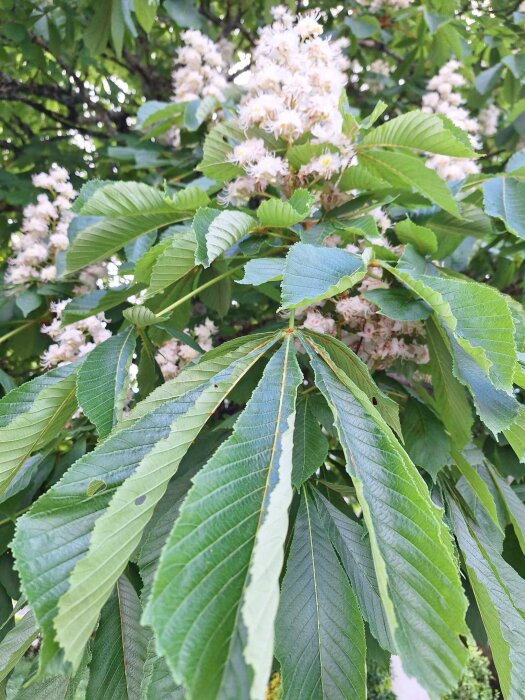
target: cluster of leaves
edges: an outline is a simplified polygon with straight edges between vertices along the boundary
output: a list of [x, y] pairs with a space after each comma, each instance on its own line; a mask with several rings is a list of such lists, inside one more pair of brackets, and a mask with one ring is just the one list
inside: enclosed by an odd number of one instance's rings
[[[350, 54], [365, 64], [386, 49], [402, 59], [383, 94], [397, 103], [400, 116], [365, 92], [351, 91], [340, 107], [360, 163], [344, 171], [337, 186], [356, 195], [335, 210], [314, 211], [315, 190], [297, 189], [287, 200], [274, 190], [240, 208], [219, 206], [216, 192], [238, 172], [227, 156], [244, 134], [227, 118], [209, 131], [206, 121], [216, 105], [204, 100], [184, 105], [147, 101], [136, 116], [154, 160], [142, 162], [128, 142], [121, 153], [147, 176], [111, 183], [106, 165], [80, 192], [62, 281], [32, 288], [44, 301], [26, 315], [11, 295], [0, 308], [6, 373], [0, 373], [6, 395], [0, 402], [0, 582], [1, 608], [0, 682], [15, 697], [90, 698], [264, 698], [272, 671], [279, 670], [285, 698], [365, 698], [367, 660], [376, 646], [400, 656], [405, 668], [436, 700], [454, 691], [466, 668], [468, 626], [478, 643], [490, 646], [504, 698], [521, 698], [525, 681], [525, 510], [522, 480], [525, 454], [525, 315], [522, 304], [523, 251], [525, 246], [524, 153], [515, 147], [522, 134], [522, 66], [509, 59], [522, 17], [505, 6], [508, 22], [443, 3], [411, 6], [399, 16], [368, 14], [362, 7], [332, 29], [351, 38]], [[423, 368], [403, 363], [375, 374], [339, 339], [300, 328], [294, 310], [338, 297], [362, 282], [370, 265], [381, 269], [391, 288], [367, 293], [388, 319], [424, 321], [431, 363]], [[447, 120], [417, 111], [426, 78], [454, 53], [476, 74], [468, 104], [477, 110], [490, 90], [505, 111], [504, 124], [483, 160], [483, 172], [451, 188], [423, 164], [422, 153], [475, 158], [467, 138]], [[73, 298], [63, 316], [66, 324], [104, 311], [114, 335], [75, 363], [44, 373], [38, 372], [39, 328], [49, 299], [69, 295], [79, 269], [117, 254], [131, 282]], [[125, 58], [148, 29], [156, 37], [155, 3], [136, 3], [134, 16], [118, 13], [129, 4], [112, 1], [94, 13], [82, 3], [96, 46], [74, 31], [68, 50], [84, 41], [90, 71], [110, 72], [103, 51]], [[209, 313], [219, 323], [221, 344], [164, 384], [154, 361], [155, 347], [171, 337], [192, 344], [184, 329]], [[294, 147], [259, 133], [297, 169], [318, 153], [309, 139]], [[404, 251], [386, 246], [369, 211], [385, 205], [394, 224], [387, 236]], [[132, 409], [124, 416], [129, 366], [136, 359], [139, 382]], [[248, 45], [256, 29], [257, 3], [251, 3], [238, 39]], [[361, 255], [322, 245], [330, 234], [363, 246]], [[172, 126], [183, 129], [181, 150], [169, 153], [161, 137]], [[205, 26], [206, 4], [187, 12], [180, 26]], [[464, 17], [475, 17], [484, 31], [474, 38]], [[127, 302], [137, 293], [145, 297], [142, 306]]]

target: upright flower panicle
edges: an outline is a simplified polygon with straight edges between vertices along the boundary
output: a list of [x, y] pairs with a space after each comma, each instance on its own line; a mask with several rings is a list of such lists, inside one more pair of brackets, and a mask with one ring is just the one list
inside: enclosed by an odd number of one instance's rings
[[107, 320], [102, 313], [62, 327], [62, 314], [70, 299], [51, 303], [51, 311], [54, 317], [50, 324], [41, 326], [41, 330], [54, 341], [43, 354], [41, 360], [43, 367], [47, 369], [68, 364], [90, 352], [95, 346], [111, 337], [111, 333], [107, 328]]
[[[198, 357], [199, 353], [196, 349], [189, 345], [172, 338], [164, 343], [157, 351], [155, 358], [165, 380], [168, 380], [178, 375], [181, 369]], [[207, 317], [204, 322], [194, 327], [192, 334], [196, 341], [203, 351], [211, 350], [213, 346], [213, 338], [219, 331], [218, 327]], [[191, 333], [187, 328], [184, 332]]]
[[[460, 63], [455, 60], [449, 60], [427, 84], [427, 93], [423, 96], [422, 109], [426, 113], [443, 115], [452, 121], [454, 125], [466, 132], [469, 136], [472, 147], [476, 149], [480, 147], [480, 142], [478, 136], [480, 129], [478, 121], [471, 116], [464, 106], [465, 100], [457, 90], [465, 84], [465, 80], [459, 71]], [[458, 158], [442, 155], [434, 155], [427, 160], [427, 166], [437, 171], [444, 180], [460, 180], [470, 174], [477, 174], [480, 170], [479, 166], [474, 160], [466, 158]]]
[[[247, 82], [247, 91], [239, 106], [239, 123], [244, 130], [257, 129], [278, 140], [279, 148], [275, 150], [263, 138], [250, 136], [234, 148], [229, 156], [230, 161], [240, 166], [246, 173], [228, 184], [221, 198], [221, 202], [237, 205], [245, 203], [252, 194], [263, 192], [271, 185], [280, 187], [286, 192], [313, 179], [329, 179], [348, 165], [354, 154], [351, 141], [343, 132], [343, 117], [339, 109], [340, 98], [348, 79], [346, 73], [349, 63], [342, 50], [348, 45], [346, 39], [334, 40], [323, 38], [318, 11], [295, 18], [285, 7], [279, 6], [272, 9], [274, 23], [262, 29], [252, 59], [252, 67]], [[326, 146], [326, 150], [295, 171], [282, 152], [307, 134], [311, 143]]]
[[48, 173], [42, 172], [32, 177], [34, 187], [47, 190], [50, 194], [38, 194], [36, 203], [27, 205], [23, 211], [23, 218], [20, 231], [11, 236], [11, 244], [15, 252], [8, 260], [8, 268], [4, 278], [7, 285], [17, 285], [35, 282], [53, 282], [57, 275], [55, 260], [57, 252], [67, 249], [69, 243], [67, 232], [69, 224], [74, 215], [71, 211], [71, 205], [76, 193], [69, 179], [69, 174], [65, 168], [53, 165]]

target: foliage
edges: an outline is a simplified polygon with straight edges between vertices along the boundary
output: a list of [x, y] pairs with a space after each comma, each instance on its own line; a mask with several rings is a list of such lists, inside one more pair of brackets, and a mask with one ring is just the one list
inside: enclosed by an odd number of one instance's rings
[[491, 651], [503, 698], [521, 699], [525, 685], [525, 492], [522, 481], [525, 456], [524, 167], [525, 66], [515, 46], [525, 24], [525, 7], [498, 0], [459, 7], [447, 0], [366, 0], [343, 7], [328, 0], [298, 18], [269, 2], [78, 1], [49, 3], [3, 3], [0, 125], [5, 169], [0, 181], [4, 227], [0, 308], [0, 688], [14, 697], [161, 699], [363, 698], [390, 692], [375, 671], [374, 655], [394, 655], [434, 698], [492, 697], [486, 660], [464, 646], [469, 635]]

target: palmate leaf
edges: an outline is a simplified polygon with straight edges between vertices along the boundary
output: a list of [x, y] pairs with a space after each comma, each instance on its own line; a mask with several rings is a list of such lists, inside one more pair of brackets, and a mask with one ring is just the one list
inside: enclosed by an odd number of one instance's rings
[[409, 188], [414, 190], [438, 205], [444, 210], [455, 216], [459, 216], [458, 207], [448, 187], [436, 172], [427, 167], [421, 158], [402, 153], [376, 150], [367, 150], [366, 153], [360, 154], [360, 163], [375, 176], [385, 180], [393, 186], [403, 189]]
[[480, 527], [468, 519], [453, 500], [449, 499], [455, 534], [462, 554], [469, 579], [486, 630], [503, 695], [508, 700], [521, 700], [523, 696], [523, 680], [525, 676], [525, 582], [503, 558], [494, 543], [498, 538], [492, 538]]
[[419, 473], [365, 394], [344, 375], [324, 352], [320, 358], [306, 337], [302, 335], [315, 373], [315, 380], [333, 411], [340, 440], [346, 456], [348, 472], [354, 483], [369, 534], [381, 599], [385, 610], [391, 635], [406, 672], [417, 679], [434, 700], [440, 698], [455, 686], [466, 660], [466, 652], [459, 636], [467, 631], [464, 621], [466, 606], [453, 553], [450, 535], [443, 522], [441, 511], [430, 500], [427, 488]]
[[296, 519], [293, 537], [282, 587], [276, 634], [276, 655], [281, 665], [283, 700], [363, 700], [366, 696], [365, 648], [364, 627], [356, 597], [346, 575], [337, 558], [327, 532], [317, 511], [314, 499], [307, 489], [303, 488], [302, 499]]
[[126, 576], [121, 576], [118, 580], [114, 591], [102, 610], [98, 627], [92, 647], [92, 657], [89, 680], [85, 700], [141, 700], [141, 686], [143, 669], [145, 664], [150, 633], [140, 625], [141, 607], [138, 595]]
[[203, 147], [203, 159], [197, 167], [203, 174], [212, 179], [220, 181], [231, 179], [239, 175], [243, 174], [243, 169], [228, 160], [228, 154], [232, 151], [232, 147], [227, 139], [234, 139], [239, 142], [243, 141], [246, 137], [242, 129], [231, 122], [223, 122], [214, 127], [206, 137]]
[[337, 248], [329, 248], [302, 243], [297, 243], [290, 248], [285, 263], [282, 284], [282, 308], [287, 309], [294, 309], [302, 306], [306, 306], [340, 293], [353, 286], [363, 279], [366, 272], [368, 259], [366, 250], [361, 257]]
[[77, 406], [75, 393], [78, 364], [71, 364], [51, 371], [9, 392], [0, 402], [0, 495], [6, 490], [28, 457], [34, 452], [43, 447], [58, 434], [67, 420], [74, 412]]
[[250, 698], [263, 700], [272, 665], [274, 624], [279, 598], [279, 577], [283, 563], [289, 504], [292, 497], [291, 472], [296, 391], [302, 378], [293, 349], [293, 337], [289, 334], [266, 367], [261, 380], [235, 426], [233, 433], [197, 475], [162, 554], [145, 620], [154, 627], [158, 647], [174, 673], [175, 680], [183, 682], [191, 699]]
[[[187, 367], [179, 376], [161, 386], [142, 401], [116, 427], [112, 435], [73, 465], [59, 482], [38, 500], [29, 512], [19, 520], [12, 546], [24, 591], [29, 600], [43, 635], [41, 663], [44, 667], [54, 660], [59, 648], [55, 640], [53, 620], [57, 614], [59, 598], [69, 589], [68, 579], [76, 564], [87, 553], [94, 524], [105, 511], [116, 488], [132, 474], [158, 443], [169, 435], [172, 423], [189, 410], [203, 393], [237, 361], [244, 362], [247, 355], [273, 341], [274, 334], [263, 334], [250, 339], [242, 338], [223, 345], [219, 349], [207, 353], [198, 364]], [[143, 514], [150, 504], [145, 503], [139, 512]], [[138, 507], [133, 502], [131, 511], [137, 511]], [[92, 610], [85, 610], [87, 614], [93, 619]], [[75, 661], [81, 657], [76, 648]], [[117, 571], [114, 580], [121, 574]]]
[[408, 218], [395, 225], [395, 232], [398, 239], [403, 243], [409, 243], [413, 245], [420, 254], [431, 254], [436, 252], [438, 247], [438, 242], [435, 233], [427, 227], [418, 225]]
[[159, 228], [187, 218], [185, 214], [207, 204], [209, 200], [205, 192], [197, 187], [190, 187], [170, 197], [156, 188], [141, 183], [129, 182], [120, 182], [101, 187], [87, 201], [82, 208], [81, 216], [101, 217], [81, 230], [73, 240], [67, 252], [66, 261], [66, 272], [71, 273], [110, 255], [131, 242], [139, 236]]
[[95, 523], [87, 552], [76, 564], [69, 578], [69, 587], [59, 600], [59, 609], [54, 621], [57, 640], [64, 650], [66, 659], [71, 661], [74, 667], [79, 662], [82, 651], [94, 628], [101, 608], [140, 541], [144, 529], [188, 449], [208, 419], [236, 384], [261, 357], [265, 350], [276, 340], [275, 336], [269, 341], [252, 341], [251, 350], [216, 373], [195, 391], [187, 391], [179, 401], [179, 412], [172, 421], [167, 435], [160, 436], [153, 448], [142, 459], [135, 470], [114, 493], [107, 509]]
[[474, 282], [445, 276], [435, 267], [420, 256], [408, 245], [396, 268], [387, 265], [388, 269], [431, 307], [443, 323], [452, 333], [458, 343], [490, 377], [495, 386], [506, 391], [511, 391], [517, 358], [514, 336], [514, 326], [508, 305], [503, 295], [492, 287]]
[[413, 111], [392, 119], [369, 132], [362, 140], [360, 148], [394, 146], [413, 150], [459, 157], [472, 158], [476, 156], [463, 132], [455, 127], [450, 121], [438, 115], [431, 115], [418, 111]]
[[363, 616], [368, 622], [371, 632], [383, 648], [395, 654], [395, 646], [390, 631], [385, 611], [380, 597], [377, 579], [375, 572], [370, 540], [363, 526], [343, 513], [326, 499], [319, 492], [314, 491], [315, 500], [320, 517], [356, 593]]
[[129, 384], [129, 372], [137, 337], [133, 328], [129, 328], [124, 331], [108, 339], [93, 349], [85, 359], [78, 373], [77, 390], [77, 398], [80, 406], [90, 421], [96, 426], [99, 437], [103, 438], [107, 436], [115, 424], [121, 417]]
[[197, 244], [195, 262], [208, 267], [216, 258], [244, 236], [256, 225], [256, 220], [248, 214], [236, 211], [225, 211], [206, 207], [198, 210], [193, 221], [193, 229], [195, 233]]

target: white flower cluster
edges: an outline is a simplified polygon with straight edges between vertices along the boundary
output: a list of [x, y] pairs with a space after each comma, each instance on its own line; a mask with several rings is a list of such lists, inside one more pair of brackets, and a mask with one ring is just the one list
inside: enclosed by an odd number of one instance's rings
[[[477, 136], [481, 126], [469, 113], [464, 107], [465, 101], [457, 89], [462, 87], [465, 83], [464, 77], [459, 73], [460, 63], [454, 59], [447, 62], [427, 84], [428, 92], [423, 96], [422, 111], [432, 114], [441, 114], [447, 117], [459, 128], [468, 133], [473, 148], [479, 148], [480, 144]], [[459, 180], [470, 174], [476, 174], [481, 170], [474, 160], [466, 158], [458, 158], [442, 155], [434, 155], [427, 160], [427, 166], [437, 171], [444, 180]]]
[[67, 233], [68, 226], [73, 216], [70, 210], [72, 201], [76, 194], [69, 180], [69, 174], [65, 168], [53, 165], [48, 173], [43, 172], [33, 176], [32, 180], [35, 187], [48, 190], [51, 196], [44, 194], [38, 194], [36, 204], [28, 204], [23, 211], [23, 219], [20, 232], [11, 235], [11, 244], [15, 253], [8, 261], [8, 269], [5, 275], [5, 283], [9, 285], [18, 285], [35, 281], [50, 282], [55, 281], [57, 273], [55, 259], [57, 252], [67, 249], [69, 243]]
[[358, 4], [365, 7], [369, 8], [373, 12], [390, 7], [396, 10], [400, 10], [408, 8], [412, 4], [413, 0], [357, 0]]
[[478, 116], [480, 132], [483, 136], [488, 137], [494, 136], [497, 132], [498, 126], [498, 121], [502, 110], [494, 104], [490, 104], [480, 112]]
[[411, 361], [417, 364], [427, 364], [429, 360], [428, 347], [423, 343], [424, 335], [424, 326], [420, 321], [408, 322], [396, 321], [378, 313], [378, 308], [366, 299], [361, 293], [367, 290], [378, 288], [389, 288], [389, 284], [382, 279], [382, 268], [369, 268], [369, 273], [358, 289], [358, 294], [353, 296], [342, 296], [335, 304], [336, 317], [322, 314], [317, 308], [311, 307], [306, 310], [306, 317], [302, 327], [339, 337], [347, 345], [374, 371], [388, 368], [397, 360]]
[[45, 325], [41, 327], [42, 332], [50, 336], [54, 341], [43, 354], [41, 359], [42, 365], [46, 369], [67, 364], [87, 354], [97, 345], [108, 339], [112, 333], [106, 328], [107, 320], [102, 313], [65, 326], [61, 325], [62, 314], [70, 299], [57, 302], [52, 302], [50, 307], [54, 317], [49, 325]]
[[216, 97], [220, 101], [224, 100], [224, 91], [228, 84], [225, 76], [228, 67], [224, 53], [228, 54], [229, 46], [225, 47], [225, 52], [221, 52], [216, 44], [208, 37], [197, 30], [187, 30], [180, 35], [184, 44], [178, 51], [176, 62], [178, 66], [172, 75], [174, 93], [173, 100], [179, 102], [190, 101], [208, 96]]
[[247, 92], [239, 106], [239, 121], [243, 129], [258, 128], [291, 145], [306, 134], [311, 135], [313, 144], [326, 144], [326, 150], [295, 172], [288, 161], [266, 146], [262, 138], [249, 138], [235, 147], [229, 156], [230, 161], [240, 166], [246, 172], [228, 185], [222, 197], [222, 203], [242, 204], [254, 193], [263, 191], [270, 185], [280, 185], [286, 192], [310, 179], [330, 178], [348, 164], [353, 156], [352, 142], [343, 134], [343, 118], [339, 110], [339, 99], [347, 81], [346, 71], [350, 64], [341, 51], [348, 43], [343, 39], [335, 41], [322, 38], [322, 27], [318, 20], [318, 13], [314, 12], [295, 18], [282, 5], [272, 9], [275, 23], [262, 29], [253, 56], [252, 66], [247, 83]]
[[[165, 381], [177, 376], [181, 369], [199, 356], [199, 352], [194, 348], [187, 344], [182, 343], [173, 338], [163, 344], [159, 349], [155, 357]], [[203, 324], [195, 326], [193, 330], [193, 335], [196, 341], [203, 351], [209, 351], [213, 346], [213, 338], [219, 331], [218, 327], [207, 317]], [[184, 332], [189, 333], [188, 328]]]

